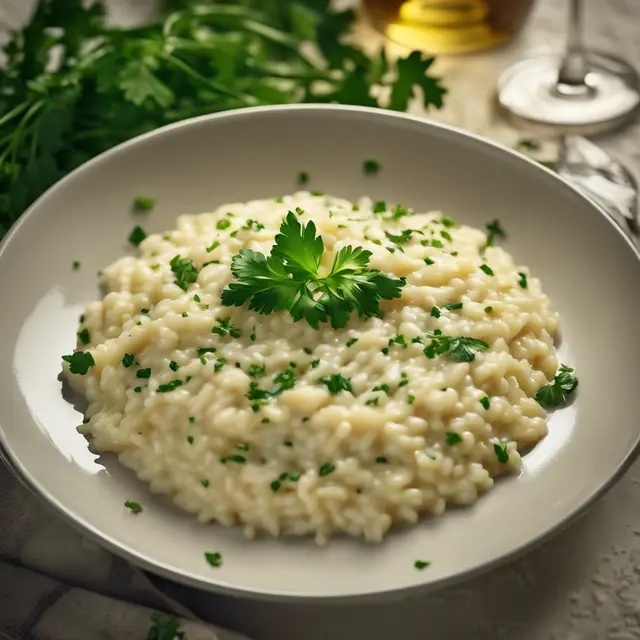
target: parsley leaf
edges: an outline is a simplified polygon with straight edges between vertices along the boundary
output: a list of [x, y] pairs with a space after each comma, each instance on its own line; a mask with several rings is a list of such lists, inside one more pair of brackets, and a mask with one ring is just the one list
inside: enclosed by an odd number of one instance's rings
[[169, 618], [156, 613], [151, 615], [151, 625], [146, 640], [187, 640], [184, 633], [180, 629], [180, 622], [174, 618]]
[[138, 225], [134, 227], [129, 236], [128, 239], [130, 243], [137, 247], [147, 236], [146, 232]]
[[536, 394], [535, 399], [544, 407], [550, 408], [563, 405], [567, 402], [568, 398], [575, 390], [578, 385], [578, 381], [577, 377], [573, 376], [574, 369], [562, 364], [561, 364], [558, 372], [554, 379], [553, 383], [543, 386]]
[[220, 318], [216, 318], [217, 327], [216, 325], [211, 329], [211, 333], [217, 334], [222, 337], [226, 337], [228, 335], [233, 338], [239, 338], [241, 335], [240, 330], [235, 327], [228, 318], [224, 319]]
[[397, 78], [392, 88], [389, 106], [391, 110], [406, 111], [410, 101], [414, 96], [414, 86], [421, 87], [423, 95], [423, 104], [426, 109], [433, 105], [436, 109], [442, 108], [444, 95], [448, 92], [440, 83], [440, 79], [427, 73], [436, 58], [425, 56], [421, 52], [413, 51], [407, 58], [398, 60], [397, 65]]
[[500, 224], [500, 220], [496, 218], [491, 221], [485, 225], [487, 236], [486, 247], [492, 246], [496, 238], [505, 238], [506, 235]]
[[350, 378], [345, 378], [342, 374], [338, 373], [323, 377], [319, 379], [319, 383], [324, 384], [332, 394], [337, 394], [343, 390], [353, 394]]
[[223, 290], [221, 301], [224, 306], [241, 306], [250, 299], [249, 309], [268, 315], [276, 311], [287, 310], [296, 321], [304, 319], [316, 330], [321, 322], [330, 321], [334, 328], [345, 327], [353, 310], [363, 317], [379, 316], [379, 300], [398, 298], [406, 281], [392, 278], [376, 270], [367, 268], [371, 253], [360, 247], [345, 246], [335, 254], [331, 270], [325, 275], [320, 274], [320, 264], [324, 249], [322, 238], [316, 235], [316, 227], [312, 221], [302, 226], [295, 214], [290, 211], [281, 226], [269, 257], [249, 249], [242, 249], [232, 259], [231, 271], [236, 280]]
[[137, 514], [141, 512], [142, 508], [140, 504], [136, 502], [130, 500], [126, 500], [124, 504], [126, 508], [128, 508], [132, 513]]
[[367, 175], [376, 175], [380, 170], [381, 166], [379, 162], [375, 159], [366, 159], [363, 163], [363, 172]]
[[456, 445], [462, 442], [462, 438], [459, 433], [455, 432], [446, 432], [445, 437], [446, 444], [451, 446]]
[[198, 273], [193, 264], [192, 258], [181, 258], [180, 255], [176, 255], [170, 262], [171, 269], [175, 276], [175, 283], [186, 292], [190, 284], [196, 282], [198, 277]]
[[507, 447], [509, 442], [503, 442], [501, 443], [494, 443], [493, 447], [496, 456], [498, 460], [501, 464], [506, 464], [509, 460], [509, 455]]
[[140, 212], [145, 212], [150, 211], [154, 208], [156, 203], [156, 199], [151, 197], [145, 196], [138, 196], [134, 199], [133, 206], [134, 210]]
[[[472, 362], [475, 358], [477, 352], [487, 351], [489, 345], [481, 340], [463, 336], [448, 336], [441, 333], [434, 332], [425, 335], [431, 341], [424, 349], [425, 355], [429, 358], [434, 358], [438, 355], [442, 355], [447, 353], [455, 360], [462, 362]], [[422, 339], [414, 339], [417, 342]]]
[[210, 565], [217, 568], [222, 566], [222, 555], [218, 552], [207, 552], [204, 554], [207, 562]]
[[76, 351], [70, 355], [63, 355], [61, 359], [69, 364], [69, 371], [73, 374], [86, 375], [89, 369], [90, 368], [95, 365], [95, 360], [90, 352]]

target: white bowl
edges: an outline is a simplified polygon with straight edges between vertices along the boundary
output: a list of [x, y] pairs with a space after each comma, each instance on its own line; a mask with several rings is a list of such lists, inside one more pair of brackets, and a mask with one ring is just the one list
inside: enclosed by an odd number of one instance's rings
[[[332, 106], [294, 106], [249, 109], [183, 122], [135, 139], [93, 160], [56, 185], [24, 215], [0, 248], [0, 298], [3, 307], [0, 343], [0, 437], [10, 461], [27, 485], [69, 522], [107, 548], [145, 569], [203, 589], [247, 596], [320, 599], [364, 597], [442, 585], [487, 568], [535, 544], [575, 517], [621, 475], [637, 449], [639, 434], [635, 398], [640, 347], [638, 328], [640, 263], [630, 244], [600, 210], [551, 172], [517, 154], [463, 132], [402, 115], [377, 110]], [[159, 206], [143, 220], [147, 232], [169, 229], [179, 213], [208, 211], [223, 203], [292, 193], [299, 170], [310, 171], [313, 188], [352, 199], [364, 194], [424, 210], [440, 209], [458, 221], [479, 227], [498, 216], [508, 234], [506, 246], [520, 264], [529, 264], [562, 316], [562, 359], [575, 365], [581, 382], [575, 403], [551, 415], [549, 436], [525, 456], [522, 473], [505, 478], [472, 508], [458, 509], [391, 534], [378, 546], [351, 539], [334, 539], [327, 548], [316, 548], [311, 540], [268, 539], [246, 542], [240, 529], [200, 524], [174, 507], [167, 498], [150, 494], [147, 487], [110, 457], [96, 457], [75, 429], [82, 416], [61, 396], [60, 356], [74, 347], [78, 317], [86, 303], [100, 296], [95, 272], [128, 251], [126, 237], [138, 218], [130, 212], [133, 196], [155, 195]], [[362, 175], [362, 160], [373, 157], [380, 160], [383, 170], [375, 177]], [[204, 550], [222, 551], [225, 564], [216, 570], [202, 560]], [[126, 498], [144, 503], [145, 512], [135, 518], [122, 507]], [[427, 570], [417, 572], [412, 565], [416, 557], [433, 562]], [[83, 265], [78, 272], [70, 267], [75, 259]]]

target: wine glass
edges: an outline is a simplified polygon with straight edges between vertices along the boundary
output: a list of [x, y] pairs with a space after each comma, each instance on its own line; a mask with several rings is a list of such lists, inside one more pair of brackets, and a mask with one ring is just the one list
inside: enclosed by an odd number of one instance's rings
[[582, 36], [583, 16], [583, 0], [569, 0], [569, 24], [567, 46], [563, 56], [543, 55], [525, 59], [509, 67], [500, 77], [498, 85], [498, 102], [512, 117], [533, 123], [588, 133], [596, 133], [616, 127], [624, 122], [637, 111], [640, 104], [640, 80], [636, 71], [625, 61], [615, 56], [585, 49]]

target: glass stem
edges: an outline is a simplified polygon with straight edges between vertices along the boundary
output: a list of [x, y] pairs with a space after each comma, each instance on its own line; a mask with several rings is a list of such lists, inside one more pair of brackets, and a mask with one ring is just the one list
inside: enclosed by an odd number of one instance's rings
[[586, 88], [586, 78], [588, 67], [586, 56], [583, 44], [583, 0], [569, 0], [570, 9], [567, 45], [558, 76], [558, 84], [567, 87], [581, 88]]

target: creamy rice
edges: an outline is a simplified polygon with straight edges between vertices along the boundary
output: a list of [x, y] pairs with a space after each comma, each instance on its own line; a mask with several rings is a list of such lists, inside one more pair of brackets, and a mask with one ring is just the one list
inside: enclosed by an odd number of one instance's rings
[[[529, 271], [498, 246], [484, 249], [486, 234], [472, 228], [453, 226], [437, 212], [393, 219], [392, 213], [374, 215], [371, 199], [362, 199], [355, 207], [347, 200], [301, 192], [280, 199], [228, 204], [209, 214], [180, 216], [175, 230], [143, 240], [138, 255], [121, 258], [102, 272], [108, 295], [88, 307], [81, 328], [88, 330], [77, 349], [90, 351], [96, 363], [84, 376], [65, 372], [74, 388], [87, 396], [88, 410], [81, 431], [90, 436], [97, 452], [113, 452], [156, 492], [164, 493], [201, 521], [244, 526], [245, 535], [313, 535], [320, 545], [338, 531], [378, 542], [395, 523], [415, 523], [422, 513], [441, 515], [447, 504], [470, 505], [493, 486], [495, 476], [520, 468], [519, 449], [538, 442], [547, 432], [545, 413], [533, 396], [555, 375], [557, 364], [554, 342], [558, 319], [536, 278], [528, 276], [526, 289], [520, 284]], [[318, 331], [284, 311], [262, 316], [244, 307], [221, 307], [221, 292], [232, 280], [230, 260], [243, 246], [268, 255], [284, 215], [299, 206], [301, 223], [314, 220], [323, 239], [328, 266], [335, 251], [349, 244], [372, 251], [370, 267], [407, 280], [400, 299], [381, 302], [382, 318], [352, 318], [346, 328], [337, 330], [324, 323]], [[437, 329], [450, 336], [472, 336], [490, 345], [471, 362], [458, 362], [446, 354], [429, 359], [415, 338]], [[267, 390], [274, 386], [273, 377], [293, 367], [296, 385], [258, 407], [246, 397], [252, 382]], [[177, 284], [169, 262], [177, 255], [192, 259], [200, 275], [185, 293]], [[318, 379], [338, 372], [351, 380], [353, 393], [332, 394]], [[229, 320], [240, 337], [211, 332], [218, 319]], [[405, 229], [419, 230], [403, 245], [392, 243], [384, 233], [399, 234]], [[183, 383], [169, 392], [158, 392], [176, 380]], [[134, 354], [135, 362], [125, 368], [126, 354]], [[506, 451], [500, 462], [495, 443]], [[459, 303], [463, 308], [448, 310], [445, 305]], [[216, 350], [198, 355], [197, 348]]]

